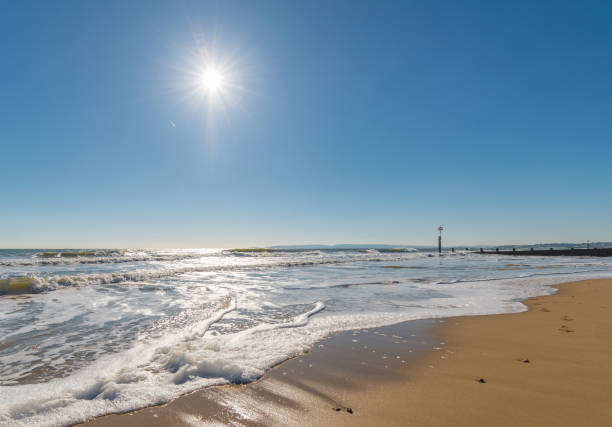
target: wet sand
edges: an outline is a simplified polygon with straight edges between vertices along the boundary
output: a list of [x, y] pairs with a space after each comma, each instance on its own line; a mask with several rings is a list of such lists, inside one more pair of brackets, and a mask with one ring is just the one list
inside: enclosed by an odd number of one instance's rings
[[312, 351], [283, 363], [269, 371], [261, 380], [250, 384], [208, 388], [180, 398], [166, 405], [148, 408], [133, 413], [101, 417], [88, 423], [94, 425], [166, 426], [197, 425], [314, 425], [517, 426], [543, 426], [610, 425], [612, 412], [612, 278], [561, 285], [559, 294], [527, 300], [529, 311], [517, 314], [466, 317], [411, 322], [380, 328], [336, 334], [316, 345]]

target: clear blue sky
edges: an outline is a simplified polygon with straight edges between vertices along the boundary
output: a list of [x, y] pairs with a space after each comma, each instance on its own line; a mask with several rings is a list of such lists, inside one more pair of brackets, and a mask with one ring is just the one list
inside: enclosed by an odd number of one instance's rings
[[[607, 2], [398, 1], [394, 2], [140, 1], [4, 1], [0, 18], [0, 247], [115, 247], [174, 246], [207, 247], [304, 243], [363, 243], [434, 244], [438, 224], [446, 225], [449, 244], [612, 240], [612, 6]], [[199, 51], [231, 63], [232, 83], [241, 88], [226, 88], [224, 110], [190, 88]]]

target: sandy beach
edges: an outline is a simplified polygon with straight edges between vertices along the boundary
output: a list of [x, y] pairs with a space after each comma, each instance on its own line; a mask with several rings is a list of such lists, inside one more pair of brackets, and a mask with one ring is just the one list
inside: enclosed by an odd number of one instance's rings
[[0, 18], [0, 50], [6, 59], [0, 68], [1, 151], [0, 274], [0, 426], [357, 426], [612, 426], [612, 199], [608, 185], [612, 180], [612, 114], [610, 64], [612, 2], [451, 1], [328, 1], [108, 0], [82, 1], [4, 1]]
[[609, 363], [612, 344], [612, 278], [563, 284], [556, 295], [535, 298], [525, 301], [530, 310], [517, 314], [465, 317], [411, 322], [380, 328], [337, 334], [318, 344], [312, 351], [277, 366], [256, 383], [209, 388], [180, 398], [168, 404], [126, 414], [105, 416], [92, 421], [89, 425], [214, 425], [230, 423], [234, 425], [473, 425], [568, 425], [608, 425], [612, 417], [612, 367]]

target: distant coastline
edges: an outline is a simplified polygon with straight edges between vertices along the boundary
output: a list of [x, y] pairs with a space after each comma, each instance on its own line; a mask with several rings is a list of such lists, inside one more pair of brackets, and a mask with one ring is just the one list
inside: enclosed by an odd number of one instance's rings
[[408, 249], [412, 248], [417, 249], [430, 249], [434, 246], [410, 245], [401, 245], [379, 244], [336, 244], [332, 245], [316, 244], [311, 245], [280, 245], [266, 246], [266, 248], [273, 249], [314, 249], [312, 250], [321, 249]]
[[[498, 248], [501, 250], [517, 248], [515, 249], [543, 249], [548, 250], [549, 248], [560, 249], [568, 249], [573, 248], [577, 249], [596, 248], [608, 248], [612, 247], [612, 242], [603, 241], [591, 242], [569, 243], [564, 242], [550, 243], [514, 244], [494, 245], [490, 244], [452, 245], [442, 245], [446, 248], [485, 248], [483, 249]], [[433, 245], [379, 244], [367, 244], [335, 244], [331, 245], [327, 244], [293, 245], [278, 245], [264, 246], [268, 249], [292, 249], [296, 250], [303, 249], [310, 249], [314, 250], [319, 249], [405, 249], [412, 248], [425, 251], [437, 249], [437, 246]]]

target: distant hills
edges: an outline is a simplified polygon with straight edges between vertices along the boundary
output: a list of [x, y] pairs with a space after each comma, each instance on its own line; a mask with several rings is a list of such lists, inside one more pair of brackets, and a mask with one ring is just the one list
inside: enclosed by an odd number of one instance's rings
[[369, 244], [336, 244], [334, 245], [283, 245], [269, 246], [266, 248], [273, 249], [398, 249], [417, 248], [415, 249], [424, 248], [431, 248], [431, 246], [400, 245]]

